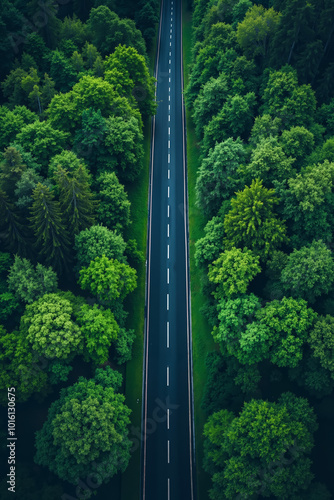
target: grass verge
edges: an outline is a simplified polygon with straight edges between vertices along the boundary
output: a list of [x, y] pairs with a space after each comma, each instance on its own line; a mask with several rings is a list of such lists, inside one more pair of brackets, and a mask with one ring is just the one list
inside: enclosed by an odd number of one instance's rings
[[[137, 279], [138, 285], [136, 289], [128, 298], [125, 304], [125, 309], [129, 312], [127, 327], [136, 331], [136, 337], [133, 347], [133, 358], [126, 364], [125, 387], [126, 404], [132, 410], [131, 421], [134, 428], [140, 432], [141, 428], [142, 378], [143, 360], [145, 294], [145, 284], [146, 270], [144, 262], [137, 271]], [[150, 161], [151, 131], [151, 119], [147, 119], [144, 125], [144, 168], [140, 178], [126, 188], [131, 204], [131, 215], [132, 223], [125, 237], [137, 240], [138, 248], [146, 256], [147, 230], [148, 215], [147, 211]], [[140, 490], [140, 442], [138, 447], [132, 454], [128, 467], [122, 476], [121, 500], [139, 500]], [[156, 54], [156, 35], [149, 56], [149, 65], [150, 73], [153, 74]]]
[[[216, 349], [211, 333], [211, 330], [205, 318], [201, 312], [201, 308], [206, 300], [201, 290], [202, 271], [196, 267], [194, 258], [195, 248], [195, 242], [204, 234], [203, 229], [207, 220], [195, 205], [195, 188], [198, 168], [200, 164], [199, 159], [199, 147], [197, 141], [193, 122], [189, 110], [186, 105], [187, 148], [188, 189], [189, 213], [190, 276], [191, 288], [191, 308], [193, 352], [194, 390], [195, 427], [197, 488], [198, 500], [206, 500], [208, 496], [208, 490], [211, 486], [209, 477], [202, 468], [203, 460], [203, 427], [207, 418], [205, 413], [200, 407], [207, 375], [204, 354]], [[192, 34], [192, 16], [191, 11], [187, 9], [186, 1], [183, 1], [183, 49], [184, 79], [186, 87], [189, 77], [189, 66], [191, 62]]]

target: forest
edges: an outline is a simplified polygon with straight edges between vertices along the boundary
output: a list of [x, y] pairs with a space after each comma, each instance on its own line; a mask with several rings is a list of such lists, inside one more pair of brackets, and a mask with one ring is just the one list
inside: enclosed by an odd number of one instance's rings
[[254, 2], [250, 0], [193, 0], [192, 5], [192, 58], [189, 82], [185, 92], [186, 104], [192, 118], [200, 160], [195, 187], [197, 212], [207, 218], [203, 233], [196, 242], [195, 262], [201, 274], [202, 312], [209, 323], [216, 349], [207, 355], [207, 378], [202, 404], [206, 417], [204, 429], [204, 464], [200, 463], [211, 478], [208, 496], [211, 500], [269, 498], [301, 500], [326, 500], [334, 497], [333, 467], [334, 369], [334, 270], [333, 247], [334, 208], [334, 4], [329, 0], [269, 0]]
[[[0, 0], [0, 148], [0, 369], [1, 405], [8, 406], [7, 388], [14, 387], [21, 432], [28, 425], [17, 457], [16, 496], [26, 500], [89, 498], [96, 489], [127, 468], [131, 454], [130, 425], [131, 411], [125, 403], [123, 374], [125, 363], [131, 359], [133, 343], [138, 332], [128, 327], [128, 298], [137, 286], [138, 270], [143, 273], [145, 257], [133, 233], [133, 214], [137, 207], [131, 205], [128, 192], [142, 175], [144, 164], [144, 125], [155, 112], [155, 81], [149, 69], [149, 53], [154, 43], [160, 7], [158, 0], [149, 0], [118, 2], [114, 0], [48, 0], [44, 1]], [[1, 482], [0, 498], [11, 498], [4, 478]], [[28, 435], [29, 419], [36, 418], [36, 436]], [[6, 439], [7, 420], [7, 416], [1, 423], [1, 437]], [[6, 440], [2, 438], [1, 457], [7, 455]], [[30, 456], [22, 458], [23, 448], [30, 448]]]

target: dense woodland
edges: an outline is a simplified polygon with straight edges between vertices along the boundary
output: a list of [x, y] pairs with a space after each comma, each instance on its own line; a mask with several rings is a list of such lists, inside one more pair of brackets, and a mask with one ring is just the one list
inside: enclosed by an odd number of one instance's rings
[[326, 500], [334, 497], [333, 471], [334, 365], [334, 271], [333, 248], [334, 206], [334, 3], [329, 0], [270, 0], [256, 3], [249, 0], [193, 0], [193, 57], [190, 80], [186, 92], [186, 101], [194, 122], [201, 159], [196, 185], [196, 201], [199, 211], [207, 216], [203, 237], [196, 242], [195, 264], [203, 271], [202, 290], [206, 300], [203, 310], [211, 326], [217, 350], [207, 355], [208, 376], [202, 406], [207, 413], [207, 422], [204, 429], [204, 467], [212, 479], [209, 495], [212, 500], [269, 498], [303, 500]]
[[[127, 311], [123, 300], [137, 287], [137, 266], [143, 266], [144, 258], [131, 234], [132, 207], [126, 189], [141, 176], [144, 154], [143, 125], [155, 111], [155, 81], [148, 69], [148, 52], [153, 45], [159, 13], [159, 2], [155, 0], [117, 2], [93, 0], [24, 1], [18, 0], [0, 0], [0, 77], [1, 81], [0, 132], [0, 371], [1, 403], [7, 406], [7, 387], [15, 387], [21, 416], [25, 414], [25, 405], [32, 401], [42, 409], [45, 399], [52, 401], [45, 422], [35, 436], [34, 464], [19, 464], [16, 495], [25, 500], [64, 498], [64, 481], [77, 486], [75, 498], [89, 498], [88, 492], [79, 485], [94, 469], [102, 482], [107, 482], [118, 472], [127, 469], [132, 444], [129, 438], [130, 411], [122, 393], [122, 374], [116, 369], [130, 359], [135, 332], [126, 328]], [[5, 481], [1, 485], [0, 498], [9, 498]], [[0, 428], [6, 429], [7, 417]]]

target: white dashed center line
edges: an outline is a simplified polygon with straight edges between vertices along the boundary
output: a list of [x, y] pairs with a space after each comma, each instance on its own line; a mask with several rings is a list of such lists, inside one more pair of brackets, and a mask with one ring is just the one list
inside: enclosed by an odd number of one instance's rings
[[167, 284], [169, 284], [169, 268], [167, 268]]
[[167, 259], [169, 259], [169, 243], [167, 246]]
[[167, 224], [167, 236], [169, 239], [169, 224]]
[[167, 366], [167, 386], [169, 386], [169, 366]]
[[170, 186], [168, 186], [168, 199], [170, 196]]
[[[167, 348], [169, 348], [169, 322], [167, 322]], [[168, 426], [169, 429], [169, 410], [167, 410]]]
[[168, 169], [168, 179], [170, 179], [170, 169]]
[[169, 311], [169, 294], [167, 294], [167, 311]]
[[170, 442], [168, 439], [167, 444], [167, 459], [169, 465], [170, 462]]

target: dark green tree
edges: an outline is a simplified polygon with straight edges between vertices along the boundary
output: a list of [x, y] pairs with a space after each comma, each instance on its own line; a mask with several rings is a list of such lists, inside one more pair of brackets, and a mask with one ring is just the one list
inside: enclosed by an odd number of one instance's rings
[[33, 192], [33, 203], [30, 212], [31, 228], [35, 237], [37, 249], [47, 264], [52, 264], [58, 272], [67, 266], [69, 255], [69, 237], [64, 222], [59, 203], [55, 200], [52, 192], [44, 185], [39, 183]]

